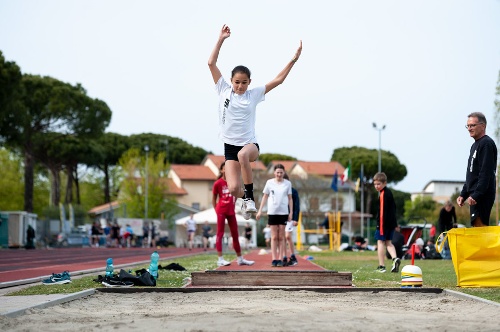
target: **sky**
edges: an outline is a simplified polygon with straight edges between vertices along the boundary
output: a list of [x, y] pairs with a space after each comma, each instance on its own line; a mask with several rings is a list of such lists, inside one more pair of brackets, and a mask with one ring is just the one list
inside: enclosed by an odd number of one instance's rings
[[[224, 42], [217, 65], [227, 80], [236, 65], [246, 65], [252, 72], [252, 87], [265, 85], [279, 73], [293, 56], [302, 39], [303, 53], [284, 83], [266, 95], [266, 100], [257, 107], [256, 133], [262, 153], [281, 153], [306, 161], [329, 161], [335, 148], [357, 146], [373, 149], [381, 148], [393, 152], [407, 168], [408, 176], [394, 187], [407, 192], [419, 192], [431, 180], [464, 181], [469, 150], [473, 141], [464, 127], [469, 113], [481, 110], [488, 119], [487, 135], [495, 136], [495, 92], [500, 70], [500, 0], [425, 0], [415, 1], [383, 0], [316, 1], [276, 0], [230, 1], [102, 0], [0, 0], [0, 49], [7, 61], [15, 61], [23, 73], [53, 77], [64, 82], [82, 84], [90, 97], [104, 100], [113, 112], [108, 131], [124, 135], [151, 133], [173, 136], [218, 155], [223, 155], [223, 145], [218, 136], [218, 100], [207, 62], [224, 23], [231, 27], [231, 37]], [[372, 123], [386, 128], [380, 132], [372, 127]]]

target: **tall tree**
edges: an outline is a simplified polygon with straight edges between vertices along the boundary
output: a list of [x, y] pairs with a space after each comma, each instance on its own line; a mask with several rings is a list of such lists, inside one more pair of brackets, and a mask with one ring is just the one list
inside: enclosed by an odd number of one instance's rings
[[6, 61], [1, 50], [0, 53], [0, 142], [7, 139], [12, 131], [16, 129], [10, 127], [10, 122], [15, 113], [15, 111], [20, 105], [20, 97], [22, 85], [21, 86], [22, 74], [19, 67], [13, 62]]
[[111, 174], [112, 168], [117, 165], [121, 157], [130, 147], [128, 136], [123, 136], [119, 134], [107, 132], [94, 142], [99, 146], [100, 153], [88, 155], [86, 161], [87, 165], [93, 166], [101, 171], [104, 175], [103, 184], [103, 203], [108, 203], [112, 201], [111, 185], [113, 185], [115, 194], [119, 185], [116, 183], [111, 183], [112, 179]]
[[[119, 202], [126, 205], [127, 213], [130, 217], [137, 218], [141, 218], [145, 217], [145, 203], [147, 198], [148, 204], [147, 218], [160, 218], [163, 211], [167, 220], [171, 220], [177, 212], [176, 199], [168, 194], [168, 190], [166, 168], [169, 166], [164, 164], [165, 152], [157, 154], [149, 153], [147, 161], [147, 171], [146, 168], [146, 158], [144, 152], [136, 148], [132, 148], [124, 154], [120, 160], [119, 164], [122, 171], [123, 180], [120, 187], [120, 193]], [[146, 196], [146, 180], [148, 185], [147, 197]]]
[[[331, 161], [337, 161], [344, 165], [351, 163], [351, 170], [354, 179], [361, 170], [361, 165], [363, 165], [363, 177], [368, 180], [364, 187], [366, 200], [365, 208], [369, 209], [373, 198], [374, 191], [371, 185], [371, 180], [378, 171], [378, 150], [374, 149], [369, 149], [356, 146], [351, 147], [344, 147], [333, 150]], [[382, 171], [387, 175], [389, 183], [397, 183], [405, 178], [407, 174], [407, 170], [405, 165], [401, 164], [397, 157], [392, 152], [381, 150]], [[376, 211], [370, 211], [373, 213]]]
[[108, 125], [111, 118], [111, 109], [101, 100], [89, 98], [84, 88], [79, 84], [73, 86], [50, 77], [42, 77], [34, 75], [24, 75], [22, 79], [22, 94], [21, 98], [22, 106], [14, 108], [12, 113], [3, 121], [0, 130], [7, 144], [21, 150], [24, 156], [25, 175], [24, 209], [29, 212], [33, 211], [33, 172], [36, 156], [37, 146], [46, 141], [43, 136], [48, 133], [56, 133], [61, 136], [72, 135], [80, 138], [95, 137], [102, 134]]
[[162, 152], [166, 153], [165, 160], [172, 164], [200, 164], [205, 157], [209, 152], [199, 147], [195, 147], [181, 139], [164, 135], [148, 133], [142, 133], [144, 134], [130, 135], [130, 147], [142, 150], [147, 145], [152, 153], [157, 154]]

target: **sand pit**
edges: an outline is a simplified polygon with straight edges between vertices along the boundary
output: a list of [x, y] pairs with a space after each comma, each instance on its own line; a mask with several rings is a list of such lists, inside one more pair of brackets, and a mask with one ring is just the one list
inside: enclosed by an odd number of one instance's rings
[[15, 318], [0, 317], [0, 327], [2, 331], [128, 331], [132, 330], [143, 331], [153, 328], [162, 328], [173, 331], [388, 331], [498, 331], [498, 322], [494, 319], [500, 311], [498, 306], [469, 299], [464, 299], [445, 294], [390, 292], [386, 291], [378, 292], [321, 293], [309, 291], [260, 290], [256, 291], [223, 291], [188, 293], [97, 293], [89, 297], [44, 309], [31, 309], [25, 315]]

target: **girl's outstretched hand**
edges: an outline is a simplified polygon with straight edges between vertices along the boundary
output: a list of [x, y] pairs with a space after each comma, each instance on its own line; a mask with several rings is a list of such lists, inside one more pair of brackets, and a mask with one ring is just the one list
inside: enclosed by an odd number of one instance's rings
[[222, 28], [220, 33], [220, 37], [223, 39], [227, 39], [226, 38], [230, 37], [231, 34], [230, 29], [225, 23]]
[[293, 60], [295, 63], [298, 60], [301, 54], [302, 48], [302, 40], [300, 40], [300, 45], [296, 52], [294, 57]]

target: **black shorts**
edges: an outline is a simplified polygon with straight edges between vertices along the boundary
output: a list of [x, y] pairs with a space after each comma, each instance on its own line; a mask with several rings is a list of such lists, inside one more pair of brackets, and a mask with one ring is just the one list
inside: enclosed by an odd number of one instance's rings
[[[244, 147], [242, 146], [236, 146], [225, 143], [224, 144], [224, 153], [226, 162], [228, 160], [240, 161], [238, 159], [238, 152]], [[253, 143], [257, 148], [260, 152], [260, 148], [258, 144], [257, 143]]]
[[286, 224], [288, 220], [288, 215], [268, 215], [268, 224], [271, 225], [286, 225]]

